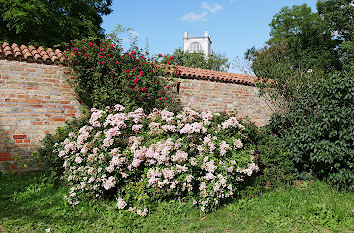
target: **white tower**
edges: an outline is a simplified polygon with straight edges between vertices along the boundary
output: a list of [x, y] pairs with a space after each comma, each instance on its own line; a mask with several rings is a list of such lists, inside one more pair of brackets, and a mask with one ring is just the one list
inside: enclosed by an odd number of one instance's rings
[[211, 43], [212, 43], [208, 34], [208, 30], [204, 32], [204, 37], [189, 37], [187, 32], [184, 33], [184, 51], [195, 52], [202, 52], [207, 56], [209, 56], [211, 53]]

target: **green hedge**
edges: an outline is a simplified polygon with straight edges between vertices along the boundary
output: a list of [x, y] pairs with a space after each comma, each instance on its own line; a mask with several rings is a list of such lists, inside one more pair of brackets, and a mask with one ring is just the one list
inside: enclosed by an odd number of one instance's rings
[[269, 126], [271, 130], [281, 136], [284, 141], [284, 145], [289, 148], [292, 158], [296, 164], [296, 168], [301, 177], [310, 174], [327, 181], [332, 184], [336, 184], [353, 190], [353, 182], [354, 174], [353, 169], [354, 157], [354, 87], [353, 72], [339, 72], [329, 75], [323, 80], [317, 81], [312, 88], [304, 87], [301, 93], [303, 97], [293, 103], [285, 114], [281, 115], [276, 115], [272, 118]]

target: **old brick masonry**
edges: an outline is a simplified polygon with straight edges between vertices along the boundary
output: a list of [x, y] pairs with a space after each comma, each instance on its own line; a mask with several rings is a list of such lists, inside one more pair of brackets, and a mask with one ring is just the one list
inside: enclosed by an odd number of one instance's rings
[[11, 171], [15, 170], [20, 171], [25, 168], [16, 165], [14, 158], [18, 157], [26, 159], [44, 137], [46, 133], [53, 133], [58, 126], [63, 125], [66, 119], [76, 115], [79, 111], [79, 105], [72, 95], [72, 91], [64, 76], [65, 68], [53, 65], [48, 65], [32, 63], [20, 62], [13, 60], [0, 60], [0, 95], [1, 99], [0, 104], [0, 170], [7, 171]]
[[[63, 125], [66, 120], [79, 114], [79, 104], [72, 95], [73, 91], [66, 81], [65, 72], [67, 68], [61, 66], [22, 62], [16, 60], [2, 59], [0, 63], [0, 172], [23, 171], [28, 169], [21, 166], [15, 162], [16, 157], [24, 159], [30, 158], [31, 154], [40, 144], [46, 133], [53, 133], [57, 127]], [[247, 85], [236, 83], [230, 83], [218, 80], [214, 81], [200, 79], [194, 74], [202, 71], [196, 69], [188, 68], [184, 73], [192, 72], [195, 76], [181, 75], [179, 93], [175, 93], [184, 106], [192, 104], [194, 108], [202, 109], [207, 108], [213, 111], [224, 111], [231, 114], [236, 111], [239, 117], [247, 116], [258, 125], [264, 125], [270, 117], [271, 112], [263, 99], [259, 98], [257, 88], [252, 85]]]

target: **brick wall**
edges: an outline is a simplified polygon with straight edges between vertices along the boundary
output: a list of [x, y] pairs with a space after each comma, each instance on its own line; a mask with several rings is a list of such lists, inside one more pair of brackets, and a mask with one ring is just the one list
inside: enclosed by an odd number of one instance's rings
[[[31, 154], [40, 144], [46, 133], [53, 133], [57, 127], [63, 125], [64, 121], [79, 114], [79, 105], [72, 95], [72, 90], [66, 80], [65, 74], [66, 68], [61, 66], [22, 62], [3, 59], [0, 63], [0, 171], [20, 171], [27, 170], [14, 161], [15, 157], [30, 158]], [[183, 77], [180, 81], [179, 93], [175, 93], [182, 105], [187, 106], [193, 103], [193, 107], [199, 109], [207, 108], [213, 111], [224, 111], [228, 113], [237, 113], [239, 117], [249, 116], [257, 125], [264, 125], [271, 115], [271, 111], [263, 99], [259, 99], [257, 88], [250, 85], [201, 80]]]
[[178, 96], [183, 106], [192, 106], [197, 109], [202, 109], [206, 108], [212, 111], [219, 112], [225, 112], [229, 114], [237, 113], [237, 117], [244, 117], [249, 116], [251, 121], [255, 122], [259, 126], [266, 124], [270, 117], [272, 112], [270, 107], [266, 104], [265, 100], [258, 97], [258, 89], [254, 86], [231, 83], [191, 79], [179, 79], [180, 83], [180, 88]]
[[0, 171], [11, 171], [15, 170], [20, 171], [24, 169], [13, 160], [15, 157], [29, 158], [31, 153], [47, 133], [53, 133], [58, 126], [63, 125], [65, 120], [79, 113], [79, 105], [72, 95], [72, 91], [64, 76], [65, 68], [60, 66], [21, 62], [13, 60], [0, 60]]

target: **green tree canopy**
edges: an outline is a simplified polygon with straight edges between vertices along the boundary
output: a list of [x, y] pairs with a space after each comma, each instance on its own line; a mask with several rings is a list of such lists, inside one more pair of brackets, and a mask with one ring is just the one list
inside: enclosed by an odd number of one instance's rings
[[[286, 7], [282, 8], [280, 12], [276, 14], [270, 24], [271, 30], [271, 38], [266, 42], [266, 46], [260, 49], [252, 48], [245, 53], [246, 58], [252, 61], [252, 69], [257, 76], [262, 78], [263, 82], [259, 85], [262, 93], [267, 92], [275, 102], [281, 103], [277, 100], [282, 99], [290, 103], [299, 98], [299, 91], [314, 80], [309, 78], [319, 79], [321, 77], [330, 77], [330, 75], [322, 75], [338, 71], [353, 69], [353, 54], [354, 50], [353, 41], [354, 26], [353, 17], [354, 7], [350, 0], [320, 0], [317, 4], [318, 13], [310, 11], [312, 9], [305, 4], [300, 6]], [[308, 72], [313, 72], [313, 75], [303, 75]]]
[[12, 43], [25, 44], [31, 44], [35, 46], [41, 45], [50, 47], [63, 44], [63, 42], [68, 42], [73, 39], [79, 39], [90, 36], [100, 37], [104, 37], [104, 32], [100, 25], [102, 22], [102, 16], [110, 14], [112, 10], [111, 9], [112, 0], [77, 0], [73, 1], [69, 0], [0, 0], [0, 41], [7, 41]]
[[163, 61], [165, 63], [169, 60], [170, 63], [174, 65], [178, 65], [187, 67], [200, 68], [218, 71], [223, 71], [225, 72], [229, 70], [230, 64], [228, 58], [221, 54], [215, 53], [213, 53], [206, 57], [204, 53], [202, 52], [195, 52], [191, 53], [187, 51], [183, 51], [181, 48], [177, 48], [174, 52], [172, 56], [174, 56], [172, 60], [167, 59], [172, 55], [167, 55]]
[[[267, 50], [274, 46], [277, 47], [281, 46], [286, 54], [287, 61], [295, 68], [305, 71], [310, 69], [315, 70], [321, 70], [327, 73], [335, 70], [350, 69], [353, 65], [353, 56], [354, 48], [353, 44], [354, 22], [354, 6], [351, 0], [318, 0], [317, 7], [318, 12], [312, 12], [311, 8], [304, 4], [300, 6], [286, 7], [282, 8], [280, 12], [275, 15], [270, 25], [271, 29], [270, 38], [266, 43], [266, 47], [259, 49], [252, 48], [248, 50], [245, 55], [249, 59], [257, 63], [257, 57], [263, 53], [268, 53]], [[261, 63], [255, 64], [254, 73], [260, 71]]]
[[329, 25], [329, 26], [332, 31], [336, 31], [336, 37], [341, 40], [352, 41], [354, 32], [354, 8], [353, 4], [354, 4], [352, 0], [321, 0], [317, 2], [317, 8], [318, 12]]
[[339, 42], [338, 40], [333, 39], [332, 32], [329, 28], [327, 22], [317, 13], [312, 12], [310, 7], [305, 4], [301, 5], [302, 6], [285, 7], [277, 14], [273, 18], [272, 22], [270, 23], [271, 31], [271, 38], [267, 44], [284, 43], [288, 44], [288, 53], [290, 57], [290, 61], [296, 66], [305, 70], [317, 68], [327, 70], [339, 69], [340, 65], [338, 58], [338, 54], [335, 49]]
[[354, 67], [354, 44], [353, 40], [354, 34], [354, 4], [352, 0], [320, 0], [317, 4], [317, 9], [319, 14], [327, 24], [333, 35], [335, 39], [339, 42], [338, 51], [340, 56], [340, 60], [342, 65], [344, 69], [349, 70]]

